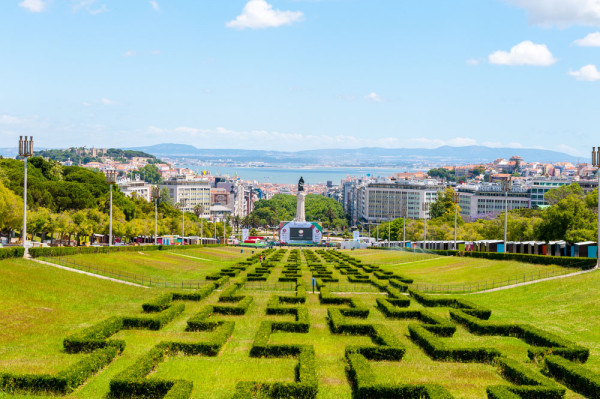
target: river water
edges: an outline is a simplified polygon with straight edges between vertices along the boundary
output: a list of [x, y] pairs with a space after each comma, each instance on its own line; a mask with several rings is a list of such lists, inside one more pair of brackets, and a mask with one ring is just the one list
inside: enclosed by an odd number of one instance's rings
[[395, 173], [415, 171], [411, 169], [401, 168], [377, 168], [349, 167], [300, 167], [294, 168], [272, 167], [238, 167], [211, 166], [200, 168], [194, 168], [197, 173], [207, 169], [213, 176], [227, 175], [232, 176], [237, 175], [243, 180], [254, 180], [265, 183], [288, 184], [296, 184], [302, 175], [306, 184], [314, 184], [325, 183], [330, 180], [334, 185], [338, 185], [341, 180], [349, 176], [362, 177], [369, 175], [386, 177]]

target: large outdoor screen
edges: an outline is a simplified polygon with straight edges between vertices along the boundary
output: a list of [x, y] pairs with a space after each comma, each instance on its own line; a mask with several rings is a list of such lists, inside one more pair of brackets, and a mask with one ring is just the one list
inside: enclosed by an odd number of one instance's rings
[[290, 239], [294, 241], [313, 241], [313, 238], [312, 229], [309, 227], [305, 228], [290, 228]]

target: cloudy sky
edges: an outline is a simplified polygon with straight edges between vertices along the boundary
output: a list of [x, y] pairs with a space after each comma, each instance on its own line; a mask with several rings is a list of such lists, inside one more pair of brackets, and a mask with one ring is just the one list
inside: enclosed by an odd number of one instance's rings
[[170, 142], [191, 144], [203, 148], [233, 148], [295, 150], [316, 148], [377, 146], [392, 147], [436, 147], [442, 145], [481, 145], [546, 148], [586, 156], [600, 141], [600, 0], [375, 0], [155, 0], [1, 0], [0, 5], [0, 147], [16, 146], [19, 135], [34, 135], [38, 147], [95, 146], [125, 147]]

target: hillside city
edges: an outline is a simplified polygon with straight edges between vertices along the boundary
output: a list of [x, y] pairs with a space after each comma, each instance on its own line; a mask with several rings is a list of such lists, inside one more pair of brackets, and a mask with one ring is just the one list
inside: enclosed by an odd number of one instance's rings
[[[506, 198], [508, 202], [508, 209], [542, 209], [549, 204], [543, 197], [549, 190], [577, 182], [586, 194], [592, 192], [598, 185], [596, 174], [597, 169], [588, 163], [555, 162], [551, 163], [532, 162], [516, 155], [508, 159], [497, 159], [490, 163], [455, 166], [445, 165], [424, 171], [395, 173], [389, 176], [348, 176], [339, 182], [330, 180], [325, 183], [312, 184], [307, 181], [306, 192], [325, 196], [340, 202], [349, 217], [350, 226], [376, 224], [401, 217], [413, 219], [422, 219], [429, 216], [427, 205], [436, 202], [439, 193], [450, 187], [460, 193], [460, 216], [467, 221], [493, 217], [504, 212]], [[123, 193], [150, 201], [152, 188], [156, 183], [168, 191], [173, 203], [186, 202], [184, 210], [190, 212], [199, 204], [205, 209], [202, 217], [221, 222], [228, 217], [246, 217], [253, 211], [255, 202], [261, 199], [268, 199], [277, 194], [297, 194], [297, 185], [243, 179], [237, 176], [221, 175], [212, 175], [206, 171], [198, 173], [188, 167], [177, 167], [168, 162], [162, 162], [150, 154], [140, 153], [124, 159], [122, 150], [82, 147], [59, 151], [63, 160], [59, 162], [68, 167], [75, 163], [70, 159], [74, 154], [82, 167], [100, 171], [114, 170], [118, 172], [117, 184]], [[158, 173], [159, 180], [152, 182], [144, 175], [149, 165]], [[512, 182], [509, 191], [503, 190], [502, 182], [508, 179]], [[46, 155], [43, 150], [39, 155]]]

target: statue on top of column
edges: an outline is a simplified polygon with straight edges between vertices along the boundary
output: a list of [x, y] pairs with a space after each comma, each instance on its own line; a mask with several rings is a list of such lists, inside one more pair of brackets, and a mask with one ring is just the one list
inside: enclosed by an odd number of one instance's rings
[[298, 190], [299, 192], [304, 191], [304, 182], [303, 177], [301, 177], [298, 183]]

